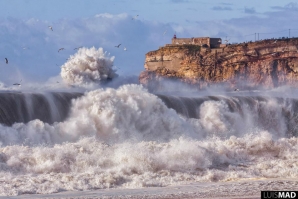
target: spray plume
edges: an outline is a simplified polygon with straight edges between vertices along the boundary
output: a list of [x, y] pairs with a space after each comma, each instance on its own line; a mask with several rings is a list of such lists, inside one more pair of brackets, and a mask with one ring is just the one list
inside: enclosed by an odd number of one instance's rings
[[66, 63], [62, 65], [60, 74], [64, 82], [69, 85], [80, 86], [86, 86], [92, 84], [96, 84], [108, 81], [118, 76], [113, 68], [114, 56], [108, 57], [102, 48], [97, 49], [93, 47], [89, 49], [84, 47], [79, 49], [77, 53], [70, 57]]

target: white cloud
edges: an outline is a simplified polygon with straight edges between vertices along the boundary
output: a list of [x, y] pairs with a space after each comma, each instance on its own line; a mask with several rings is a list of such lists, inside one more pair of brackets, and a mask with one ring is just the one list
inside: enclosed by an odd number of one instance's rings
[[298, 37], [298, 31], [297, 24], [296, 20], [292, 20], [298, 18], [298, 12], [295, 10], [296, 4], [291, 4], [283, 7], [283, 9], [275, 9], [274, 11], [262, 13], [253, 13], [256, 11], [254, 9], [250, 10], [250, 15], [245, 17], [233, 18], [229, 20], [207, 21], [196, 21], [196, 25], [189, 25], [188, 27], [184, 27], [184, 31], [189, 33], [193, 36], [196, 37], [204, 36], [219, 37], [223, 38], [228, 37], [232, 43], [237, 42], [249, 41], [250, 40], [254, 41], [255, 37], [255, 32], [257, 36], [259, 32], [259, 39], [285, 37], [289, 37], [289, 28], [291, 37]]
[[100, 18], [104, 18], [115, 19], [119, 18], [117, 19], [122, 18], [126, 18], [129, 16], [125, 13], [120, 14], [116, 15], [113, 15], [109, 13], [104, 13], [100, 14], [96, 14], [95, 17]]

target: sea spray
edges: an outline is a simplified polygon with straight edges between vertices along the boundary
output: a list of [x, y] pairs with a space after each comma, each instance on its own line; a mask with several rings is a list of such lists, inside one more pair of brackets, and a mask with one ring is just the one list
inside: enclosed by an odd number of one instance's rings
[[134, 141], [149, 141], [154, 140], [167, 141], [173, 138], [177, 138], [181, 136], [187, 136], [199, 138], [198, 127], [194, 125], [189, 125], [185, 118], [179, 115], [172, 109], [167, 108], [165, 104], [156, 96], [146, 91], [142, 86], [136, 85], [126, 85], [116, 89], [109, 88], [107, 89], [99, 89], [88, 92], [83, 96], [74, 100], [68, 118], [63, 122], [58, 122], [51, 125], [44, 123], [39, 120], [34, 120], [26, 124], [21, 123], [15, 124], [11, 127], [1, 126], [0, 136], [2, 145], [23, 143], [25, 139], [27, 143], [35, 144], [53, 144], [68, 141], [75, 141], [84, 136], [95, 136], [101, 141], [110, 143], [117, 142], [121, 142], [129, 140]]
[[96, 49], [95, 47], [89, 48], [81, 47], [76, 54], [72, 55], [64, 65], [62, 65], [60, 74], [63, 80], [66, 84], [78, 86], [90, 86], [90, 84], [98, 84], [114, 78], [117, 77], [116, 70], [113, 69], [113, 65], [114, 57], [112, 56], [108, 56], [103, 50], [103, 48]]
[[[84, 190], [125, 187], [132, 188], [154, 186], [162, 186], [201, 181], [207, 182], [214, 181], [228, 181], [249, 178], [277, 178], [282, 177], [297, 178], [298, 141], [297, 137], [288, 136], [283, 132], [285, 128], [276, 129], [276, 122], [285, 122], [284, 117], [279, 110], [283, 107], [275, 100], [264, 100], [257, 106], [262, 108], [261, 114], [263, 120], [257, 117], [258, 110], [242, 104], [242, 111], [238, 112], [228, 106], [229, 101], [221, 99], [217, 101], [206, 99], [198, 108], [199, 118], [186, 118], [166, 106], [160, 98], [148, 92], [142, 86], [134, 85], [126, 85], [116, 89], [99, 89], [88, 92], [83, 96], [74, 100], [71, 109], [69, 116], [65, 121], [48, 124], [35, 119], [27, 124], [19, 123], [9, 127], [1, 126], [0, 133], [1, 146], [0, 151], [0, 179], [3, 186], [0, 186], [0, 195], [16, 195], [26, 193], [50, 193], [68, 190]], [[250, 117], [245, 114], [256, 114]], [[261, 125], [257, 123], [262, 122], [267, 125]], [[286, 108], [291, 109], [290, 104]], [[275, 126], [265, 130], [269, 126]]]
[[228, 139], [210, 138], [199, 141], [185, 138], [173, 139], [167, 142], [149, 141], [116, 143], [111, 145], [102, 142], [93, 136], [80, 139], [76, 142], [59, 144], [52, 146], [27, 146], [15, 145], [2, 147], [0, 151], [1, 167], [0, 177], [3, 185], [0, 189], [1, 195], [14, 195], [28, 192], [35, 193], [50, 193], [65, 190], [85, 190], [107, 188], [128, 187], [132, 188], [152, 186], [162, 186], [199, 181], [227, 181], [248, 178], [276, 178], [280, 177], [297, 178], [297, 138], [273, 140], [271, 135], [267, 132], [260, 132], [255, 135], [248, 135], [242, 138], [232, 137]]

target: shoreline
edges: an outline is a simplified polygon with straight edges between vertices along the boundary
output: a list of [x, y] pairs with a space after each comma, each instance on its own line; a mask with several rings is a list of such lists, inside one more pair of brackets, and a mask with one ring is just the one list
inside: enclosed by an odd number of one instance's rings
[[197, 182], [181, 185], [162, 187], [154, 187], [130, 189], [130, 188], [125, 189], [121, 188], [113, 189], [106, 189], [82, 191], [70, 191], [48, 194], [25, 194], [17, 196], [0, 196], [0, 199], [4, 198], [11, 199], [40, 199], [38, 198], [47, 199], [92, 199], [98, 198], [109, 199], [128, 199], [126, 198], [135, 199], [139, 198], [160, 199], [170, 199], [187, 198], [185, 199], [195, 198], [199, 199], [202, 198], [225, 199], [237, 199], [235, 198], [244, 199], [253, 199], [260, 198], [261, 194], [261, 191], [276, 190], [284, 190], [293, 191], [298, 190], [298, 179], [275, 178], [277, 179], [260, 179], [242, 180], [226, 182], [210, 182], [206, 183], [202, 182]]

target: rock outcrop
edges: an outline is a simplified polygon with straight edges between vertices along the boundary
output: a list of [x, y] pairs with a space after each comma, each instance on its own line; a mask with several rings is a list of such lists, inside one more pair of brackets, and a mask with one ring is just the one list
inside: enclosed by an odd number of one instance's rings
[[141, 73], [139, 78], [141, 83], [149, 87], [154, 88], [160, 86], [161, 79], [177, 79], [180, 81], [188, 83], [199, 89], [203, 89], [211, 85], [224, 85], [231, 89], [238, 88], [242, 89], [261, 88], [272, 88], [280, 86], [287, 85], [294, 87], [298, 87], [298, 38], [288, 38], [275, 40], [271, 39], [254, 42], [235, 44], [220, 48], [205, 48], [198, 45], [177, 45], [169, 44], [154, 51], [146, 53], [145, 68], [146, 70]]

